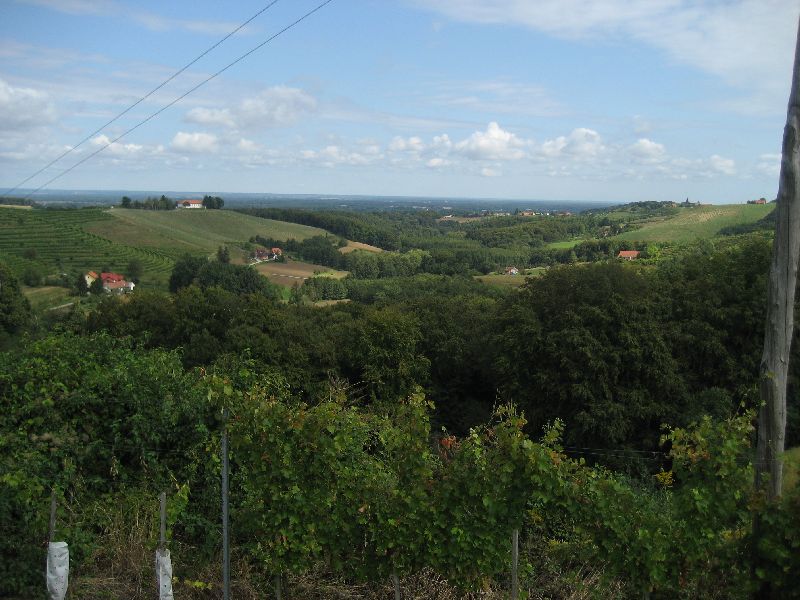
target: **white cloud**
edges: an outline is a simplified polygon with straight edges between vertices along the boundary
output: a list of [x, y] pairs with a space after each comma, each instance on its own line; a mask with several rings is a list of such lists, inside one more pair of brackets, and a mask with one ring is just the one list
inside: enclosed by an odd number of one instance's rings
[[[114, 17], [121, 18], [137, 23], [152, 31], [165, 32], [178, 29], [208, 35], [226, 35], [239, 26], [233, 22], [172, 19], [150, 12], [131, 8], [122, 3], [111, 0], [17, 0], [17, 2], [39, 6], [67, 14], [81, 16], [85, 15]], [[250, 27], [245, 27], [239, 33], [249, 33], [254, 30]]]
[[761, 154], [756, 169], [765, 175], [777, 178], [780, 173], [782, 154]]
[[666, 157], [666, 153], [664, 145], [645, 138], [641, 138], [629, 147], [629, 151], [635, 160], [646, 163], [656, 163], [661, 161]]
[[451, 164], [452, 162], [440, 157], [430, 158], [426, 163], [426, 166], [433, 169], [445, 167]]
[[206, 125], [221, 126], [238, 130], [285, 126], [293, 124], [303, 117], [316, 111], [317, 103], [315, 98], [301, 89], [284, 86], [275, 86], [243, 100], [235, 107], [217, 109], [213, 108], [198, 107], [191, 110], [185, 116], [185, 121]]
[[736, 175], [735, 161], [732, 159], [725, 158], [715, 154], [710, 157], [709, 162], [712, 169], [717, 172], [726, 175]]
[[47, 125], [55, 121], [56, 117], [55, 107], [46, 94], [35, 89], [11, 86], [4, 80], [0, 78], [0, 131], [25, 131]]
[[246, 138], [242, 138], [236, 145], [237, 149], [243, 152], [247, 152], [251, 153], [261, 151], [261, 146], [255, 142]]
[[540, 146], [540, 151], [545, 157], [552, 158], [560, 157], [566, 155], [581, 159], [589, 159], [598, 157], [606, 151], [606, 148], [599, 133], [591, 129], [585, 128], [576, 128], [567, 136], [560, 136], [551, 140], [546, 141]]
[[425, 150], [425, 145], [420, 137], [414, 136], [408, 138], [404, 138], [397, 136], [392, 139], [389, 145], [389, 150], [395, 152], [403, 152], [418, 153]]
[[502, 173], [494, 168], [485, 167], [481, 169], [480, 174], [484, 177], [498, 177], [502, 175]]
[[111, 140], [107, 135], [101, 134], [90, 140], [90, 143], [97, 148], [104, 148], [104, 152], [119, 157], [136, 155], [140, 153], [144, 150], [144, 146], [139, 144], [127, 143], [123, 144], [118, 142], [111, 143]]
[[559, 103], [552, 99], [546, 89], [540, 86], [504, 80], [460, 82], [453, 83], [446, 82], [439, 85], [440, 90], [433, 98], [434, 103], [486, 113], [490, 115], [509, 114], [541, 117], [562, 114], [564, 110]]
[[746, 91], [751, 102], [731, 103], [729, 107], [775, 112], [784, 110], [792, 61], [798, 12], [797, 0], [538, 0], [534, 2], [527, 0], [408, 0], [426, 9], [437, 11], [456, 20], [489, 24], [512, 24], [568, 39], [634, 39], [662, 50], [672, 59], [712, 74]]
[[207, 125], [218, 125], [231, 128], [236, 128], [236, 123], [229, 109], [213, 109], [198, 107], [188, 111], [185, 120], [192, 123]]
[[218, 140], [215, 135], [202, 132], [187, 133], [185, 132], [177, 132], [171, 143], [171, 147], [179, 152], [198, 153], [212, 153], [218, 151]]
[[362, 166], [370, 164], [382, 158], [382, 155], [374, 156], [368, 156], [362, 153], [347, 150], [339, 145], [329, 145], [319, 151], [311, 150], [304, 150], [299, 153], [300, 158], [306, 161], [313, 161], [325, 167], [331, 168], [339, 165]]
[[455, 144], [454, 150], [458, 153], [473, 160], [519, 160], [525, 156], [525, 149], [530, 143], [509, 132], [504, 130], [495, 122], [489, 122], [486, 131], [476, 131], [466, 139]]

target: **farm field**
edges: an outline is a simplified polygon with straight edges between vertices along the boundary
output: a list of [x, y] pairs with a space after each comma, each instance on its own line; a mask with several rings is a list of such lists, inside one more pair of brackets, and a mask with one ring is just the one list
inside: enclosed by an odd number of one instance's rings
[[547, 244], [546, 247], [552, 249], [567, 249], [572, 248], [577, 245], [586, 240], [576, 239], [563, 241], [553, 242]]
[[50, 286], [43, 286], [41, 287], [23, 287], [22, 291], [30, 303], [33, 311], [39, 311], [65, 304], [71, 301], [70, 290], [64, 287]]
[[62, 210], [24, 210], [0, 208], [0, 259], [7, 263], [18, 276], [29, 270], [34, 270], [44, 276], [57, 276], [62, 273], [75, 278], [79, 272], [104, 268], [124, 273], [130, 260], [135, 258], [141, 261], [144, 272], [141, 283], [146, 287], [159, 287], [165, 285], [173, 265], [172, 257], [161, 251], [118, 243], [86, 230], [101, 227], [112, 218], [105, 211], [98, 209]]
[[534, 268], [526, 269], [519, 275], [492, 274], [476, 276], [475, 278], [487, 284], [512, 288], [517, 288], [523, 285], [528, 277], [537, 277], [542, 275], [547, 269], [543, 267], [536, 267]]
[[339, 249], [342, 254], [347, 254], [356, 250], [363, 250], [378, 253], [384, 251], [380, 248], [364, 243], [352, 241], [348, 240], [347, 245]]
[[162, 211], [129, 210], [116, 208], [107, 211], [110, 219], [102, 222], [87, 224], [86, 231], [118, 243], [156, 249], [175, 258], [185, 253], [196, 254], [211, 254], [221, 245], [238, 245], [257, 235], [279, 239], [291, 239], [302, 240], [318, 235], [326, 235], [324, 230], [303, 225], [259, 218], [231, 211], [219, 210], [184, 210]]
[[681, 209], [677, 215], [644, 223], [641, 228], [617, 235], [613, 239], [634, 241], [671, 242], [688, 242], [702, 238], [710, 238], [717, 234], [722, 228], [735, 225], [753, 223], [766, 216], [774, 209], [775, 204], [759, 205], [733, 205], [703, 206]]
[[286, 287], [293, 287], [295, 283], [302, 284], [303, 281], [317, 274], [325, 274], [333, 277], [342, 278], [349, 274], [345, 271], [337, 271], [325, 266], [296, 261], [291, 261], [284, 263], [268, 261], [254, 266], [258, 272], [265, 276], [273, 283]]

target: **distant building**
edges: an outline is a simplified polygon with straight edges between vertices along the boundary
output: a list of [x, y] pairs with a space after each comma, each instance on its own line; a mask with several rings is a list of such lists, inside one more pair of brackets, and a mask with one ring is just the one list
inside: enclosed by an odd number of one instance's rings
[[505, 268], [505, 275], [510, 275], [514, 276], [519, 274], [519, 270], [515, 267], [514, 266], [510, 266]]
[[526, 217], [535, 216], [536, 212], [532, 210], [523, 210], [518, 213], [519, 216]]
[[99, 275], [104, 284], [109, 283], [114, 283], [126, 280], [123, 275], [111, 272], [104, 272]]
[[123, 275], [111, 272], [103, 272], [99, 275], [93, 271], [89, 271], [84, 275], [84, 279], [87, 283], [87, 287], [90, 287], [92, 283], [100, 279], [102, 282], [102, 287], [106, 292], [125, 293], [132, 291], [136, 285], [132, 282], [126, 281]]
[[617, 258], [625, 260], [633, 260], [639, 258], [640, 251], [632, 250], [621, 250], [617, 256]]
[[119, 281], [114, 281], [104, 282], [103, 289], [108, 293], [115, 293], [119, 294], [126, 293], [133, 291], [135, 284], [124, 280]]
[[203, 209], [203, 200], [189, 199], [187, 200], [178, 201], [177, 208], [194, 209]]
[[764, 198], [758, 198], [760, 199], [752, 200], [748, 200], [746, 204], [763, 205], [767, 204], [767, 200]]

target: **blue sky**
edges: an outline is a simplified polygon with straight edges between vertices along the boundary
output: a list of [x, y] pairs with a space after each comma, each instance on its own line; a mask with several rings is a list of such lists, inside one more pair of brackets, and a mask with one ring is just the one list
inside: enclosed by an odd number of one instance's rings
[[[615, 201], [696, 199], [707, 202], [736, 202], [775, 195], [799, 8], [794, 0], [335, 0], [331, 4], [51, 185], [56, 188], [442, 196]], [[13, 187], [113, 117], [266, 5], [268, 0], [169, 2], [105, 0], [4, 0], [0, 5], [0, 187]], [[94, 151], [314, 7], [322, 0], [282, 0], [138, 107], [27, 184], [34, 188]]]

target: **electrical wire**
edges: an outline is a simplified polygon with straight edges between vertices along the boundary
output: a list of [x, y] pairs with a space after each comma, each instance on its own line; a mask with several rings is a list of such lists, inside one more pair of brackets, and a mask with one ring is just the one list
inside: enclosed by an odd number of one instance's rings
[[240, 56], [230, 63], [193, 87], [186, 92], [141, 121], [78, 162], [69, 167], [26, 195], [23, 199], [28, 199], [55, 181], [95, 156], [127, 135], [148, 122], [181, 100], [252, 54], [278, 37], [296, 26], [333, 1], [334, 0], [325, 0], [325, 1], [247, 52]]
[[23, 185], [68, 155], [104, 129], [115, 122], [134, 108], [177, 77], [231, 37], [237, 33], [280, 0], [272, 0], [271, 2], [214, 44], [177, 71], [172, 75], [103, 125], [88, 135], [75, 145], [71, 146], [59, 156], [46, 165], [12, 188], [3, 193], [0, 197], [6, 197], [18, 189]]

